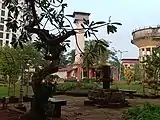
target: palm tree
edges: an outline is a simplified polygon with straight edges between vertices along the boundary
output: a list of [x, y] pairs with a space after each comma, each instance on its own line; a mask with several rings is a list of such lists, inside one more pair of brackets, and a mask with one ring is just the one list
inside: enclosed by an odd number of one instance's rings
[[99, 65], [103, 65], [106, 64], [107, 61], [109, 57], [111, 52], [109, 52], [111, 51], [106, 48], [109, 47], [108, 43], [109, 45], [108, 41], [107, 41], [103, 39], [102, 39], [98, 41], [97, 40], [93, 40], [85, 41], [85, 47], [84, 52], [85, 50], [84, 55], [84, 59], [83, 64], [84, 62], [84, 67], [88, 68], [87, 69], [87, 76], [89, 79], [89, 69], [91, 66], [98, 67]]

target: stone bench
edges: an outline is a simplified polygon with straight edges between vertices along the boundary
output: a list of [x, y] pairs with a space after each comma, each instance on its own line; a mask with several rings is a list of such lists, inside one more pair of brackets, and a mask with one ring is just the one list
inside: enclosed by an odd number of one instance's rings
[[67, 105], [67, 101], [65, 100], [57, 100], [53, 98], [49, 98], [49, 103], [53, 105], [51, 108], [52, 110], [51, 109], [52, 113], [52, 117], [60, 118], [61, 116], [61, 106], [63, 106]]

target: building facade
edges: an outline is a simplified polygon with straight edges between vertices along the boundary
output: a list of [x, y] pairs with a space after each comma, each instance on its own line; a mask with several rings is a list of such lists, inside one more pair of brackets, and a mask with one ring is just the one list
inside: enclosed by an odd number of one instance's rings
[[12, 37], [14, 33], [12, 33], [12, 31], [7, 29], [6, 24], [5, 26], [6, 22], [5, 20], [8, 18], [8, 14], [6, 13], [8, 13], [8, 9], [6, 8], [4, 4], [4, 0], [0, 0], [0, 46], [8, 45], [11, 46], [10, 43], [12, 39]]
[[133, 66], [139, 62], [139, 59], [122, 59], [122, 65], [126, 68], [133, 68]]
[[155, 26], [157, 27], [147, 27], [140, 29], [135, 30], [132, 32], [133, 40], [132, 38], [131, 43], [137, 46], [139, 50], [139, 60], [141, 61], [145, 60], [145, 56], [148, 55], [152, 55], [152, 50], [156, 47], [160, 45], [160, 42], [155, 40], [155, 39], [159, 39], [160, 37], [160, 26]]

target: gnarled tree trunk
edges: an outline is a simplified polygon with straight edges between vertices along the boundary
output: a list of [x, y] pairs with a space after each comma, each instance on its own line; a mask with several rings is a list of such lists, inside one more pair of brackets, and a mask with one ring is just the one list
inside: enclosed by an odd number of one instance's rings
[[48, 102], [48, 98], [50, 97], [52, 90], [49, 88], [47, 88], [45, 89], [41, 82], [42, 82], [43, 78], [44, 80], [46, 76], [52, 74], [50, 73], [54, 73], [58, 71], [58, 68], [53, 61], [52, 61], [49, 66], [48, 66], [41, 70], [35, 73], [32, 78], [32, 86], [34, 94], [34, 97], [31, 105], [31, 109], [27, 117], [28, 120], [45, 120], [45, 106]]

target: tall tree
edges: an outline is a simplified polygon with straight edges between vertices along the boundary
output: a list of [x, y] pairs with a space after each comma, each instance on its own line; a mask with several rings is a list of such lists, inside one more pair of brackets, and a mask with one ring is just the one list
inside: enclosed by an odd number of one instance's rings
[[93, 40], [85, 41], [85, 47], [84, 52], [85, 50], [84, 54], [85, 52], [84, 57], [84, 62], [83, 60], [84, 65], [87, 69], [87, 77], [89, 77], [89, 68], [94, 66], [95, 67], [96, 67], [106, 64], [111, 54], [111, 51], [106, 47], [109, 47], [109, 45], [108, 41], [102, 39], [97, 42], [97, 40]]
[[31, 62], [29, 63], [35, 68], [40, 67], [38, 66], [43, 66], [47, 64], [45, 60], [42, 59], [42, 55], [35, 49], [33, 45], [26, 45], [25, 44], [24, 49], [22, 49], [18, 47], [16, 49], [8, 47], [9, 46], [0, 47], [0, 74], [4, 76], [8, 76], [9, 78], [7, 82], [6, 79], [2, 79], [5, 80], [7, 84], [10, 82], [12, 83], [10, 84], [16, 84], [14, 83], [18, 81], [19, 75], [20, 77], [22, 72], [22, 68], [24, 65], [25, 59]]
[[67, 55], [68, 58], [67, 58], [69, 65], [73, 64], [75, 60], [75, 49], [72, 49]]
[[[44, 50], [44, 59], [48, 60], [50, 61], [48, 65], [35, 73], [34, 74], [32, 78], [32, 86], [34, 94], [34, 98], [32, 103], [31, 110], [29, 115], [29, 119], [32, 120], [36, 120], [34, 119], [40, 120], [44, 120], [46, 116], [45, 115], [45, 110], [44, 106], [48, 103], [48, 99], [51, 95], [52, 91], [52, 88], [48, 86], [44, 91], [44, 89], [43, 85], [41, 83], [43, 79], [45, 79], [46, 76], [50, 74], [58, 71], [59, 61], [61, 59], [59, 59], [61, 52], [65, 51], [66, 47], [67, 45], [68, 47], [68, 41], [65, 40], [72, 35], [76, 35], [77, 30], [73, 29], [72, 24], [67, 25], [65, 21], [66, 21], [70, 22], [67, 17], [64, 13], [64, 11], [67, 6], [68, 5], [62, 1], [64, 0], [26, 0], [22, 3], [21, 4], [21, 0], [4, 0], [6, 5], [9, 10], [8, 12], [7, 27], [13, 31], [13, 32], [20, 31], [20, 35], [18, 36], [14, 36], [12, 40], [12, 43], [15, 48], [18, 44], [22, 48], [25, 43], [32, 40], [31, 34], [35, 34], [38, 36], [36, 42], [35, 47], [40, 51]], [[109, 21], [108, 23], [102, 21], [98, 22], [84, 20], [84, 24], [82, 24], [82, 26], [85, 31], [85, 36], [87, 37], [93, 35], [96, 37], [95, 32], [97, 32], [97, 28], [101, 27], [102, 26], [107, 26], [107, 30], [108, 34], [117, 32], [117, 27], [114, 26], [117, 25], [121, 25], [120, 23], [114, 22]], [[49, 32], [50, 30], [46, 28], [46, 24], [50, 24], [50, 26], [52, 26], [53, 33]], [[44, 25], [42, 22], [43, 20], [46, 21]], [[70, 17], [74, 17], [71, 14]], [[38, 12], [35, 11], [40, 11]], [[97, 41], [98, 43], [98, 38]]]
[[65, 66], [69, 64], [69, 62], [67, 58], [67, 56], [63, 51], [60, 55], [60, 61], [59, 66]]

